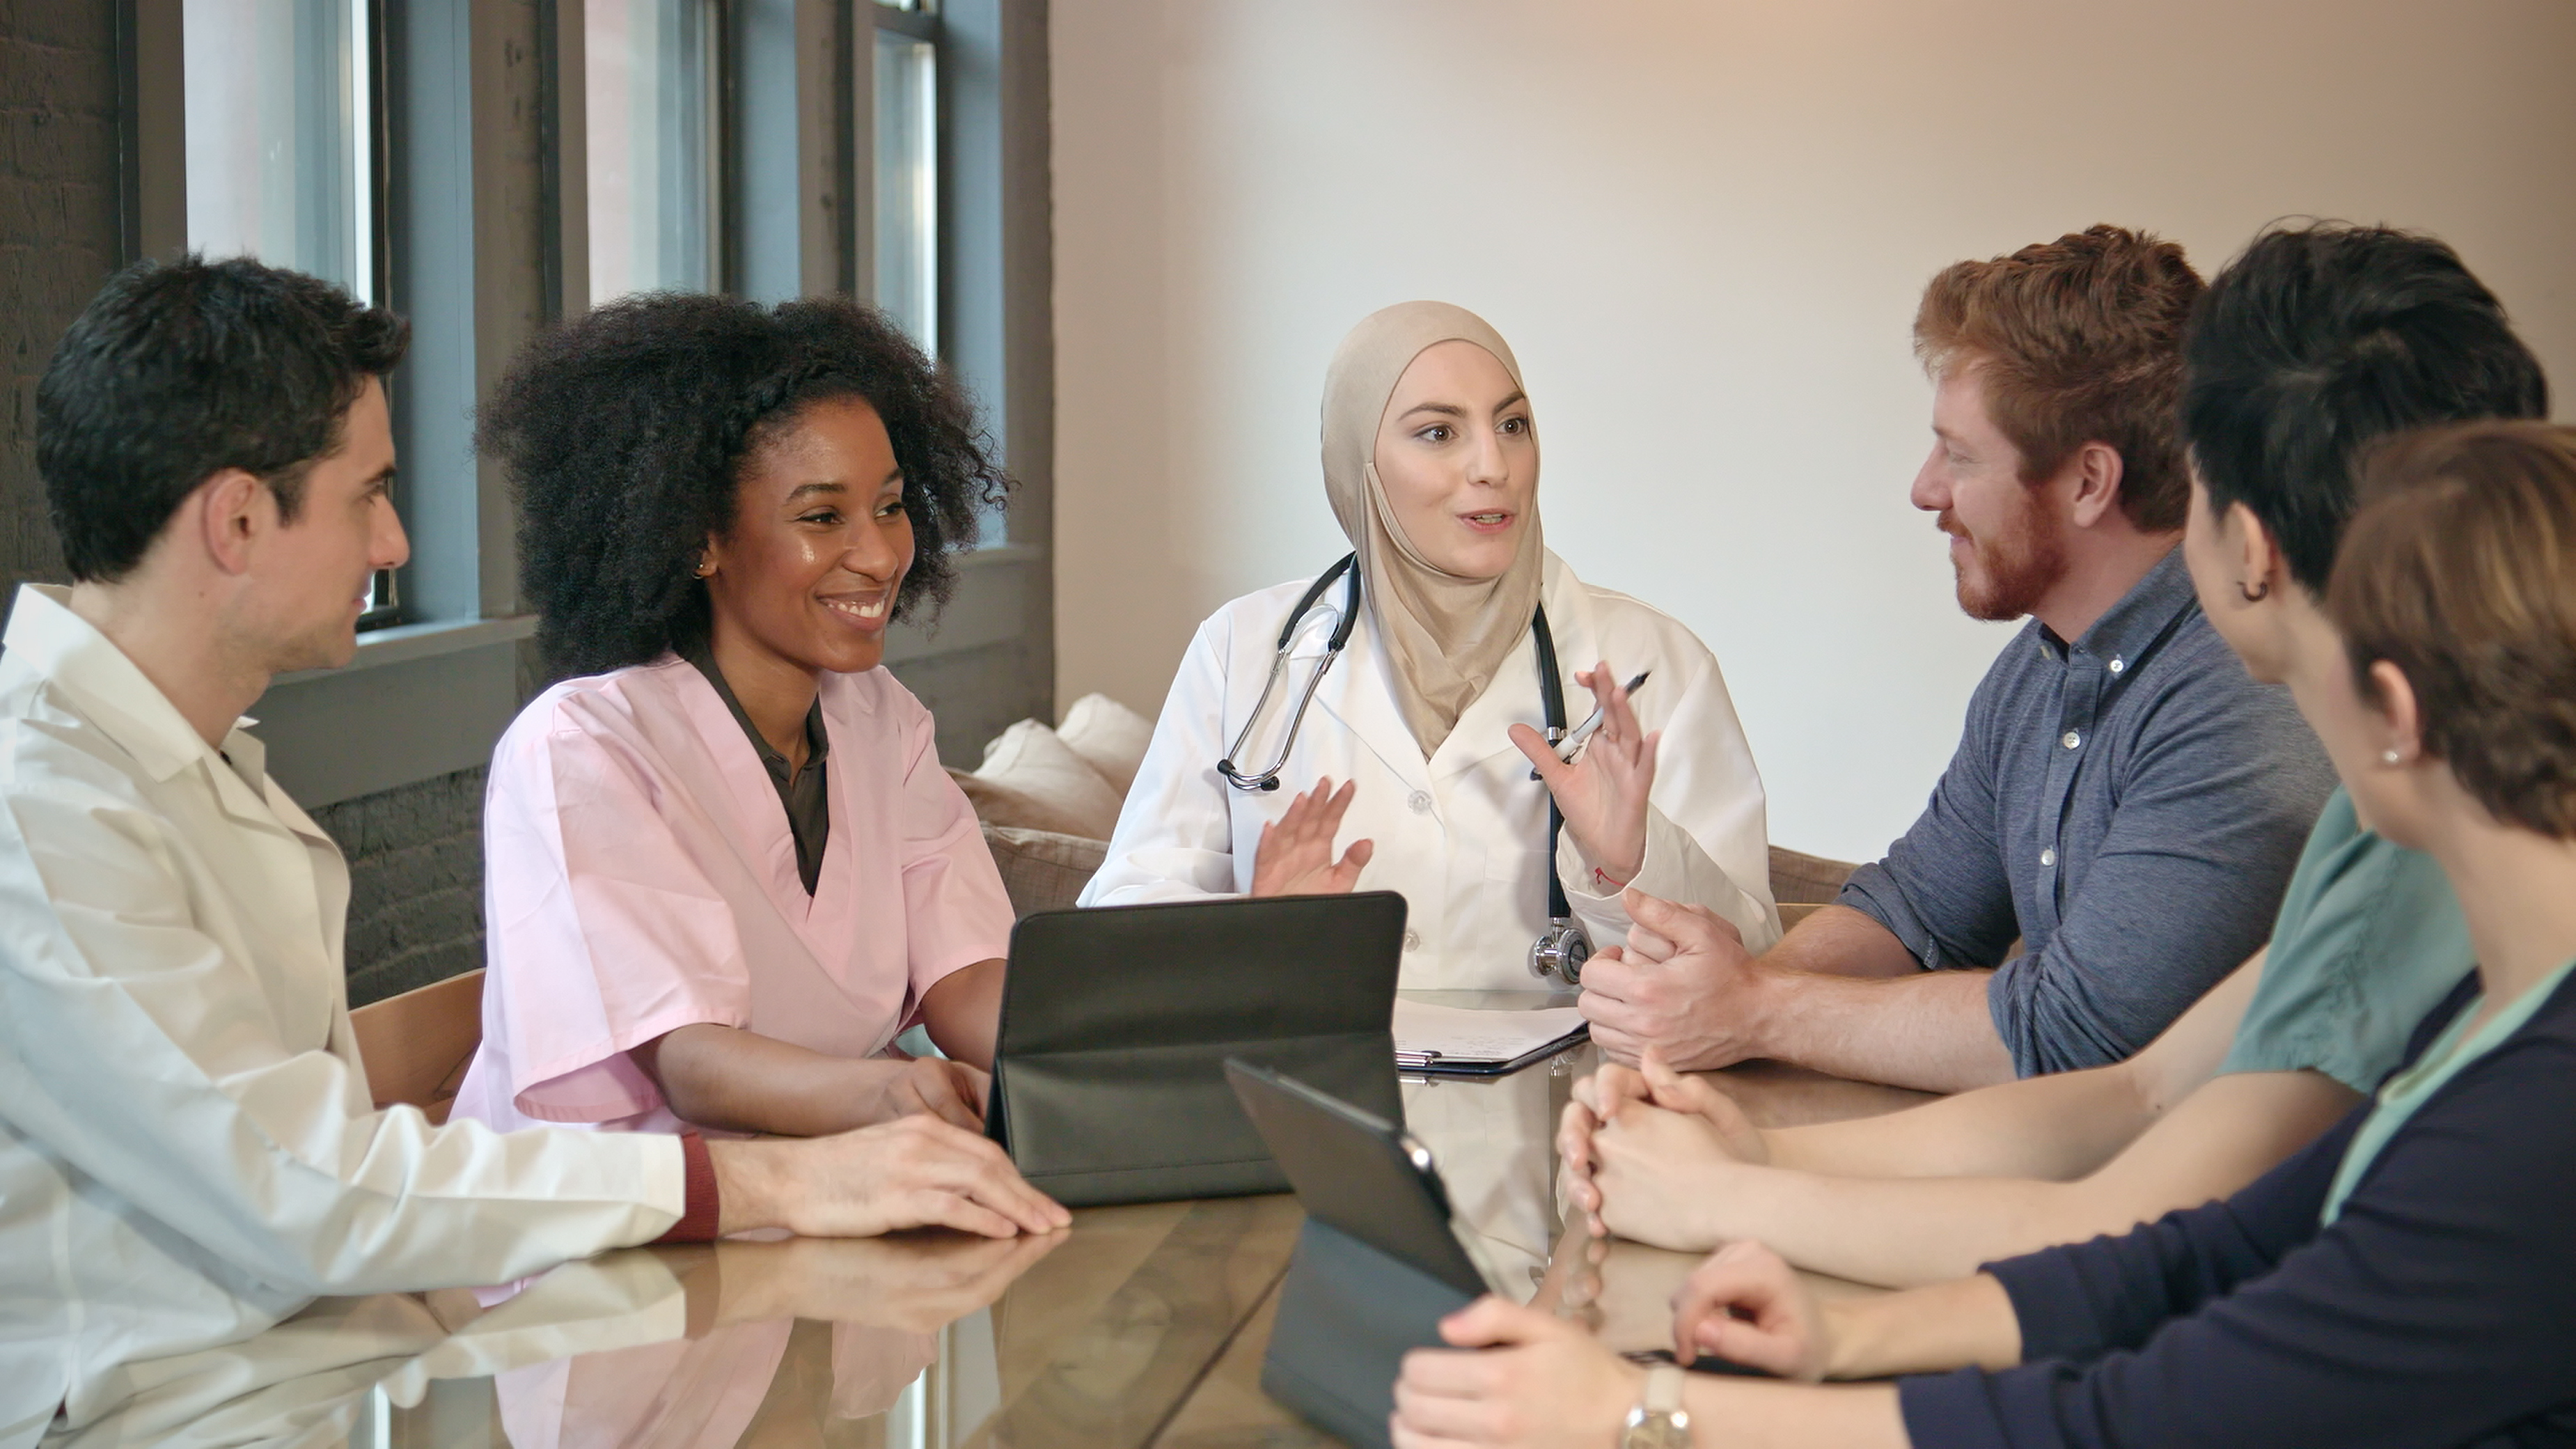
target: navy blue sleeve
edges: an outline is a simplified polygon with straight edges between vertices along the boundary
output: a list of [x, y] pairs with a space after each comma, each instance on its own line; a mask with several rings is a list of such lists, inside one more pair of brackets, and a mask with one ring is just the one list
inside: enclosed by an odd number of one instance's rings
[[1994, 747], [1987, 735], [1993, 711], [1990, 696], [2000, 686], [1991, 671], [1972, 697], [1961, 743], [1944, 769], [1924, 812], [1880, 861], [1860, 866], [1838, 894], [1837, 903], [1877, 919], [1927, 969], [1994, 966], [2020, 933], [2010, 880], [2004, 866], [1996, 785], [1990, 771]]
[[2357, 1117], [2227, 1204], [2174, 1215], [2147, 1230], [1996, 1265], [2024, 1323], [2027, 1363], [2018, 1369], [1907, 1379], [1899, 1385], [1904, 1417], [1915, 1449], [2171, 1446], [2222, 1449], [2331, 1445], [2352, 1449], [2432, 1449], [2488, 1442], [2576, 1443], [2576, 1231], [2576, 1031], [2518, 1036], [2440, 1091], [2388, 1145], [2347, 1202], [2335, 1227], [2318, 1232], [2316, 1213]]

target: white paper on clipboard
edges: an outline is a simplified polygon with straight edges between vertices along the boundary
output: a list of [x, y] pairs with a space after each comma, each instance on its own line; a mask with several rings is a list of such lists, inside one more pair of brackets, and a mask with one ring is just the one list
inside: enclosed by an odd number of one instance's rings
[[1566, 1006], [1527, 1010], [1482, 1010], [1436, 1005], [1399, 998], [1395, 1004], [1392, 1029], [1399, 1064], [1467, 1067], [1511, 1062], [1568, 1042], [1586, 1026], [1578, 1007]]

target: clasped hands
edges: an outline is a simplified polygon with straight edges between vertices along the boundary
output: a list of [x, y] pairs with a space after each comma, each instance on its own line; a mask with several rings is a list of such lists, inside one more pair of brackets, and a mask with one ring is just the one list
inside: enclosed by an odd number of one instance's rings
[[[1592, 691], [1603, 721], [1573, 763], [1563, 762], [1541, 732], [1525, 724], [1514, 724], [1508, 732], [1555, 799], [1565, 825], [1587, 857], [1621, 885], [1634, 879], [1644, 864], [1647, 813], [1660, 734], [1643, 732], [1624, 688], [1606, 661], [1574, 677]], [[1346, 893], [1353, 889], [1374, 848], [1371, 839], [1356, 840], [1336, 858], [1333, 844], [1355, 793], [1355, 781], [1339, 786], [1327, 775], [1308, 791], [1295, 796], [1281, 817], [1264, 825], [1256, 849], [1250, 896]]]

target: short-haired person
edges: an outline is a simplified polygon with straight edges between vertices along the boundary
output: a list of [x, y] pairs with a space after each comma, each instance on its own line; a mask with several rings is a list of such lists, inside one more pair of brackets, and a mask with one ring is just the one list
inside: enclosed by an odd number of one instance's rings
[[812, 1142], [745, 1142], [430, 1125], [417, 1109], [374, 1110], [349, 1025], [341, 944], [349, 880], [340, 852], [264, 772], [264, 748], [239, 720], [277, 672], [347, 664], [371, 574], [404, 562], [408, 547], [387, 495], [395, 463], [382, 380], [404, 352], [404, 323], [318, 280], [249, 262], [189, 260], [120, 272], [71, 325], [37, 387], [37, 460], [73, 586], [19, 591], [0, 659], [0, 1236], [0, 1443], [81, 1426], [130, 1383], [125, 1366], [245, 1337], [321, 1296], [499, 1283], [614, 1246], [765, 1226], [853, 1236], [935, 1221], [999, 1236], [1067, 1221], [983, 1139], [926, 1115]]
[[[769, 308], [739, 299], [660, 292], [607, 304], [531, 344], [483, 410], [483, 443], [503, 461], [522, 501], [521, 568], [549, 661], [566, 678], [529, 703], [496, 746], [484, 817], [488, 909], [484, 1036], [453, 1110], [503, 1128], [546, 1122], [667, 1132], [688, 1126], [813, 1136], [923, 1110], [978, 1128], [1013, 913], [969, 801], [939, 765], [931, 713], [880, 665], [888, 624], [941, 597], [1002, 476], [980, 447], [971, 403], [882, 313], [842, 299], [807, 299]], [[914, 1019], [952, 1060], [882, 1055]]]
[[1963, 738], [1922, 815], [1881, 861], [1860, 868], [1840, 894], [1758, 958], [1716, 923], [1643, 903], [1645, 929], [1586, 969], [1582, 1005], [1596, 1041], [1622, 1062], [1653, 1046], [1676, 1068], [1713, 1069], [1752, 1057], [1793, 1061], [1840, 1075], [1944, 1091], [2118, 1061], [2141, 1049], [2262, 942], [2300, 847], [2333, 783], [2330, 770], [2284, 692], [2248, 678], [2200, 610], [2178, 547], [2188, 502], [2187, 468], [2175, 424], [2184, 322], [2203, 286], [2176, 244], [2102, 225], [1990, 261], [1953, 264], [1928, 285], [1915, 322], [1916, 345], [1936, 383], [1932, 447], [1911, 494], [1949, 536], [1960, 607], [1981, 620], [2031, 619], [1993, 663], [1971, 700]]
[[[1576, 1088], [1563, 1139], [1576, 1199], [1599, 1229], [1686, 1251], [1754, 1237], [1803, 1268], [1899, 1286], [1963, 1275], [1979, 1263], [2128, 1227], [2238, 1190], [2333, 1124], [2397, 1065], [2413, 1025], [2473, 963], [2466, 923], [2437, 863], [2365, 830], [2340, 790], [2319, 816], [2266, 947], [2127, 1063], [1992, 1086], [1884, 1117], [1760, 1133], [1702, 1079], [1611, 1067]], [[2197, 466], [2186, 552], [2206, 614], [2257, 679], [2285, 682], [2304, 701], [2344, 665], [2344, 646], [2324, 612], [2334, 548], [2354, 507], [2352, 457], [2371, 440], [2420, 424], [2547, 415], [2547, 381], [2495, 298], [2440, 240], [2395, 230], [2330, 223], [2266, 231], [2213, 279], [2189, 333], [2184, 418]], [[1702, 1124], [1630, 1103], [1642, 1097], [1710, 1120]]]
[[[2197, 1447], [2563, 1445], [2576, 1438], [2576, 1242], [2566, 1211], [2576, 1192], [2576, 524], [2576, 432], [2542, 424], [2486, 422], [2397, 437], [2375, 450], [2326, 595], [2327, 616], [2348, 647], [2345, 668], [2319, 680], [2310, 712], [2365, 825], [2438, 860], [2463, 906], [2479, 965], [2417, 1025], [2407, 1063], [2334, 1129], [2241, 1192], [2130, 1232], [1994, 1263], [1972, 1277], [1876, 1297], [1821, 1302], [1779, 1257], [1748, 1241], [1714, 1254], [1675, 1297], [1677, 1355], [1710, 1354], [1796, 1379], [1906, 1377], [1894, 1385], [1818, 1387], [1666, 1373], [1653, 1402], [1676, 1396], [1712, 1444], [1847, 1449], [2189, 1444]], [[1466, 1444], [1584, 1445], [1614, 1442], [1646, 1378], [1575, 1324], [1491, 1297], [1444, 1322], [1444, 1338], [1483, 1352], [1415, 1351], [1397, 1388], [1394, 1440], [1403, 1449]]]

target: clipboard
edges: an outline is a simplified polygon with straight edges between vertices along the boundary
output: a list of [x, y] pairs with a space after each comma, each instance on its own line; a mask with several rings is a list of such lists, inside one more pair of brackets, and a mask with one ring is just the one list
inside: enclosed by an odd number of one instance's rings
[[1403, 1073], [1471, 1077], [1499, 1077], [1547, 1059], [1588, 1039], [1588, 1026], [1575, 1007], [1491, 1010], [1444, 1006], [1398, 998], [1392, 1024], [1397, 1069]]

